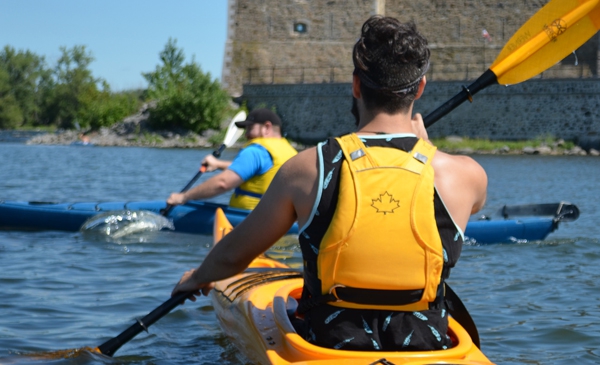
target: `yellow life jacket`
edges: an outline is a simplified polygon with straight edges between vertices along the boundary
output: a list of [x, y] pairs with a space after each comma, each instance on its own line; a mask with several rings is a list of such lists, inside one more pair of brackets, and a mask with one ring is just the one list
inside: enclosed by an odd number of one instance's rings
[[420, 139], [411, 152], [391, 148], [375, 147], [367, 148], [355, 133], [337, 139], [345, 157], [340, 173], [339, 197], [334, 216], [321, 242], [317, 262], [318, 277], [321, 281], [321, 294], [338, 300], [327, 303], [338, 307], [403, 311], [425, 311], [438, 298], [444, 262], [443, 249], [435, 218], [434, 201], [434, 171], [431, 162], [437, 148]]
[[296, 155], [297, 151], [293, 148], [285, 138], [257, 138], [251, 140], [242, 147], [245, 148], [252, 144], [257, 144], [263, 146], [269, 153], [273, 161], [273, 166], [264, 174], [255, 176], [241, 184], [232, 194], [229, 205], [235, 208], [250, 210], [254, 209], [267, 189], [280, 167], [290, 158]]

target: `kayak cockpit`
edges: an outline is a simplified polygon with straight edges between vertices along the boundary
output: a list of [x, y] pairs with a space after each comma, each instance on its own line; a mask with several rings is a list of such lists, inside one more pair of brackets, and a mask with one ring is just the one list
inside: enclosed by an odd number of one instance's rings
[[422, 360], [427, 362], [444, 360], [457, 364], [463, 363], [455, 360], [464, 361], [470, 364], [474, 364], [478, 361], [489, 365], [489, 360], [478, 350], [468, 334], [451, 316], [449, 320], [449, 336], [453, 339], [454, 347], [450, 349], [438, 351], [398, 352], [366, 351], [349, 351], [329, 349], [313, 345], [306, 341], [297, 333], [292, 324], [289, 316], [290, 308], [289, 303], [299, 301], [302, 291], [303, 279], [295, 279], [280, 287], [275, 293], [272, 306], [274, 321], [279, 333], [283, 336], [280, 346], [274, 351], [268, 352], [269, 357], [274, 364], [282, 360], [290, 361], [290, 359], [308, 361], [313, 365], [315, 357], [325, 360], [346, 360], [350, 358], [361, 360], [365, 364], [381, 359], [385, 359], [390, 362], [396, 364], [408, 361]]

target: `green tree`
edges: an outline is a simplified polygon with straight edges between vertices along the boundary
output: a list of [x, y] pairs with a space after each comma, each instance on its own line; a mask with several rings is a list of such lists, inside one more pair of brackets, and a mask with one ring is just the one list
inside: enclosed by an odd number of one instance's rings
[[88, 122], [79, 120], [79, 114], [89, 107], [89, 102], [95, 98], [99, 92], [97, 84], [103, 81], [93, 77], [89, 66], [94, 59], [90, 52], [86, 50], [85, 46], [75, 46], [69, 50], [65, 47], [60, 48], [62, 54], [57, 63], [54, 74], [56, 84], [49, 96], [51, 99], [49, 112], [51, 113], [49, 116], [52, 121], [60, 127], [65, 128], [73, 128], [76, 122], [85, 126]]
[[6, 46], [0, 52], [0, 128], [17, 128], [27, 125], [54, 125], [65, 128], [72, 128], [77, 125], [97, 129], [104, 126], [110, 126], [136, 111], [141, 101], [137, 92], [112, 93], [108, 84], [102, 79], [94, 78], [89, 68], [94, 59], [84, 46], [76, 46], [70, 49], [60, 47], [62, 54], [54, 69], [46, 68], [44, 58], [29, 52], [16, 51], [12, 47]]
[[12, 47], [6, 45], [0, 53], [0, 68], [3, 74], [0, 95], [3, 113], [0, 117], [0, 125], [15, 128], [25, 125], [33, 125], [37, 123], [39, 116], [39, 110], [38, 88], [43, 77], [48, 75], [50, 71], [45, 68], [45, 63], [44, 58], [36, 55], [28, 51], [17, 51]]
[[6, 69], [0, 68], [0, 128], [5, 129], [14, 129], [21, 125], [23, 118], [21, 111], [15, 98], [11, 91], [11, 86], [9, 82], [9, 75]]
[[156, 128], [169, 128], [180, 127], [200, 133], [208, 129], [218, 129], [229, 110], [229, 95], [222, 89], [218, 80], [211, 80], [211, 73], [204, 73], [194, 59], [189, 64], [184, 64], [185, 57], [183, 51], [176, 46], [176, 40], [170, 38], [160, 56], [163, 65], [158, 65], [154, 72], [142, 74], [149, 83], [148, 92], [148, 97], [157, 101], [156, 107], [150, 111], [150, 124]]
[[111, 93], [108, 85], [104, 82], [104, 87], [102, 91], [83, 95], [81, 99], [85, 107], [78, 114], [81, 126], [90, 127], [97, 130], [102, 127], [108, 127], [122, 120], [127, 116], [138, 110], [140, 104], [140, 100], [136, 92], [131, 92]]

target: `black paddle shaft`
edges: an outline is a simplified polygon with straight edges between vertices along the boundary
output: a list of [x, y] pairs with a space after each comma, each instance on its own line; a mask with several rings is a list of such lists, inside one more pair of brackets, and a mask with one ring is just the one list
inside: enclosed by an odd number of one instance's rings
[[426, 116], [425, 115], [424, 122], [425, 128], [427, 128], [460, 105], [465, 101], [468, 100], [472, 102], [472, 96], [481, 90], [490, 85], [497, 83], [497, 76], [489, 69], [473, 82], [473, 83], [467, 87], [463, 86], [463, 90], [451, 99]]
[[[194, 184], [202, 175], [204, 171], [201, 168], [196, 174], [180, 192], [181, 193], [183, 193], [190, 189]], [[212, 154], [215, 158], [219, 158], [227, 146], [223, 143], [219, 148], [215, 150]], [[161, 211], [161, 214], [166, 217], [174, 207], [174, 205], [168, 204], [167, 204], [166, 208]]]
[[123, 345], [132, 339], [142, 331], [148, 331], [148, 327], [150, 326], [167, 314], [190, 296], [190, 292], [181, 292], [176, 295], [165, 302], [141, 319], [117, 336], [107, 341], [98, 347], [99, 351], [103, 354], [109, 356], [113, 356], [116, 351]]

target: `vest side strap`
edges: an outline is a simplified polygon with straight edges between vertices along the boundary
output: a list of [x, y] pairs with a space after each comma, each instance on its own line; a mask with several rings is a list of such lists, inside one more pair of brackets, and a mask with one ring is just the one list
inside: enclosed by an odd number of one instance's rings
[[421, 300], [424, 290], [389, 290], [365, 289], [342, 287], [337, 287], [333, 289], [335, 297], [343, 301], [367, 305], [405, 305], [415, 303]]

